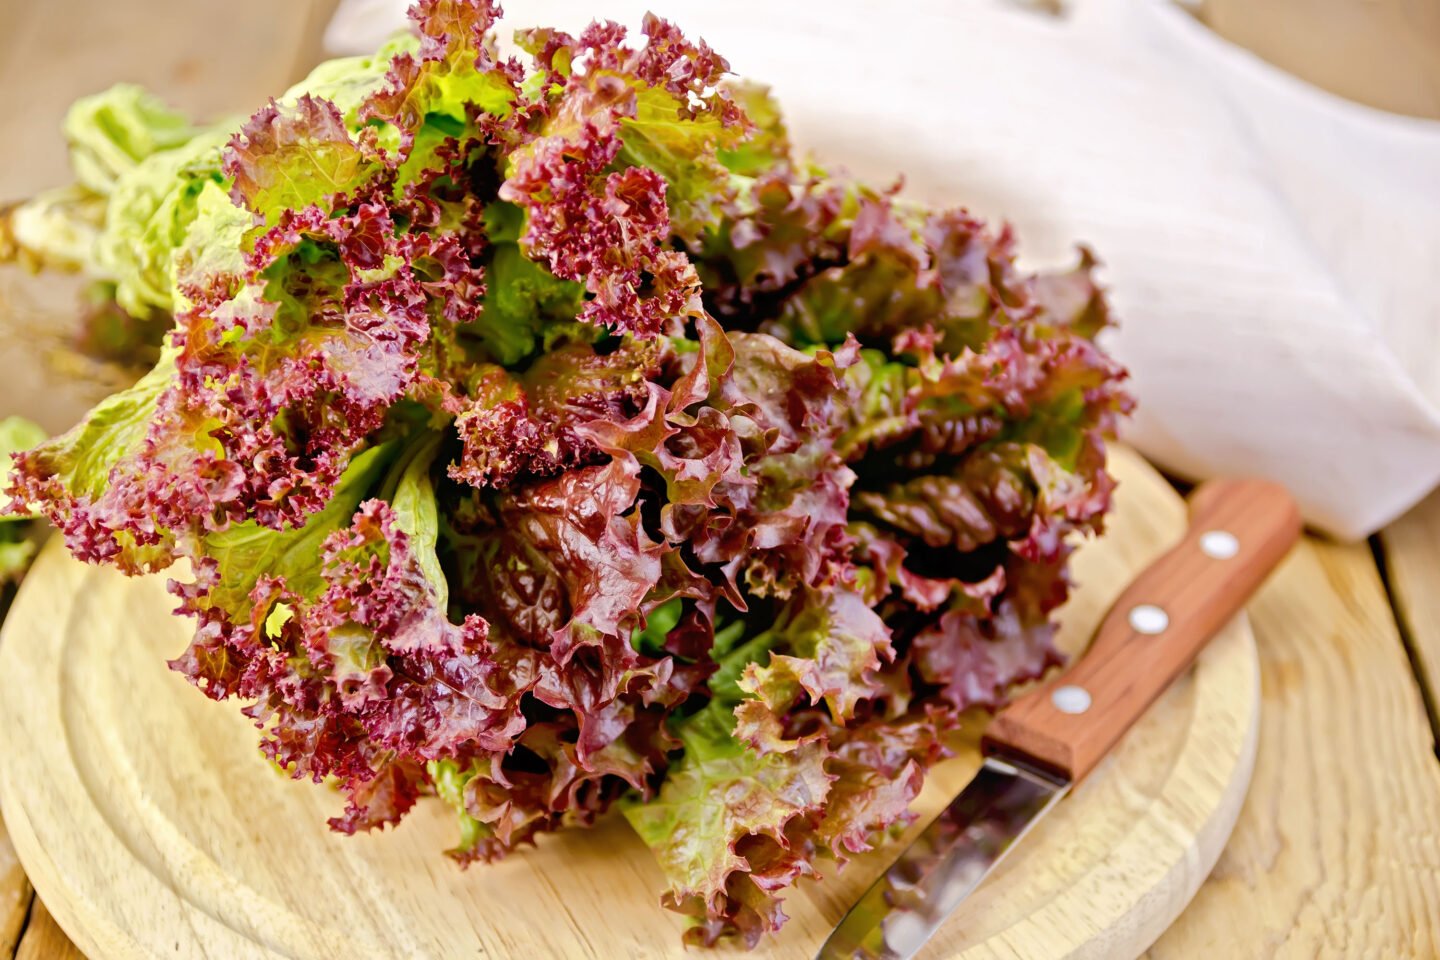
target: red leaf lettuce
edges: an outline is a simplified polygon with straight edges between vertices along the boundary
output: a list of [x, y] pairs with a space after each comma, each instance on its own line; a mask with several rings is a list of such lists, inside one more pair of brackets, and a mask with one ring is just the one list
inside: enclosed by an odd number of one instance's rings
[[867, 851], [899, 823], [968, 708], [994, 706], [1059, 660], [1051, 642], [1074, 535], [1099, 532], [1111, 492], [1104, 443], [1129, 405], [1121, 369], [1093, 343], [1109, 319], [1086, 252], [1071, 273], [1033, 276], [1015, 266], [1012, 237], [959, 210], [930, 211], [794, 159], [776, 108], [762, 89], [728, 83], [725, 60], [652, 15], [637, 46], [616, 23], [595, 23], [577, 37], [541, 29], [517, 37], [524, 59], [500, 57], [489, 0], [422, 0], [412, 11], [416, 32], [375, 57], [333, 63], [237, 127], [197, 131], [155, 104], [124, 129], [135, 150], [86, 148], [81, 191], [148, 191], [149, 206], [84, 206], [97, 250], [141, 230], [148, 302], [176, 318], [159, 366], [65, 434], [17, 456], [11, 512], [43, 511], [79, 557], [141, 573], [187, 558], [194, 578], [171, 585], [197, 626], [192, 646], [172, 663], [210, 697], [245, 700], [267, 754], [296, 777], [334, 778], [349, 800], [331, 826], [347, 833], [395, 822], [428, 793], [456, 810], [459, 861], [492, 860], [560, 825], [587, 825], [617, 802], [666, 870], [666, 904], [695, 918], [689, 939], [756, 938], [784, 922], [779, 895], [824, 857]]

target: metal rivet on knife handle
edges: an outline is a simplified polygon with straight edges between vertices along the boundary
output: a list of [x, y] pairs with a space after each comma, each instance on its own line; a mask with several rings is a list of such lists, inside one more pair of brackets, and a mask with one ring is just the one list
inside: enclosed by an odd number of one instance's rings
[[1169, 617], [1163, 608], [1152, 604], [1140, 604], [1131, 609], [1128, 617], [1128, 621], [1132, 629], [1139, 633], [1147, 635], [1157, 635], [1163, 632], [1169, 625]]
[[1051, 698], [1055, 707], [1064, 713], [1074, 715], [1082, 714], [1090, 708], [1092, 701], [1091, 695], [1082, 687], [1071, 685], [1064, 685], [1055, 689]]
[[1208, 556], [1214, 559], [1229, 559], [1234, 557], [1239, 553], [1240, 547], [1239, 540], [1231, 532], [1224, 530], [1209, 530], [1202, 534], [1199, 540], [1200, 549]]

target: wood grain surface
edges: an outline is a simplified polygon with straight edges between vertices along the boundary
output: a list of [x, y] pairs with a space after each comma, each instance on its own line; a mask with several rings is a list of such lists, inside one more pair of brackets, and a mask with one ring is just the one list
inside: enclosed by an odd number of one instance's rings
[[4, 826], [0, 819], [0, 957], [13, 957], [25, 924], [33, 897], [33, 890], [17, 857]]
[[[1282, 486], [1258, 478], [1223, 478], [1204, 483], [1189, 497], [1189, 529], [1180, 541], [1130, 583], [1101, 622], [1085, 656], [1062, 675], [1038, 686], [1001, 710], [986, 730], [981, 749], [1026, 760], [1075, 782], [1086, 776], [1146, 709], [1190, 664], [1216, 631], [1237, 614], [1300, 537], [1301, 521], [1296, 504]], [[1075, 687], [1091, 699], [1078, 713], [1062, 709], [1051, 696], [1062, 685]], [[1130, 613], [1146, 605], [1168, 617], [1168, 622], [1143, 632], [1131, 622]], [[1207, 552], [1205, 539], [1219, 536], [1230, 538]]]
[[[1390, 586], [1398, 620], [1412, 656], [1412, 664], [1425, 690], [1433, 692], [1440, 691], [1440, 491], [1426, 499], [1385, 530], [1378, 539], [1386, 559]], [[1427, 705], [1432, 724], [1436, 725], [1436, 713], [1440, 706], [1433, 695]]]
[[1367, 545], [1337, 545], [1307, 538], [1249, 607], [1262, 663], [1264, 718], [1251, 793], [1224, 854], [1197, 897], [1147, 955], [1157, 960], [1277, 958], [1432, 958], [1440, 956], [1440, 770], [1415, 677], [1411, 673], [1380, 578]]
[[[341, 802], [330, 790], [284, 779], [257, 754], [255, 732], [232, 705], [208, 702], [163, 665], [184, 646], [190, 625], [167, 614], [172, 605], [160, 578], [130, 579], [73, 561], [52, 541], [17, 597], [0, 642], [0, 796], [15, 843], [38, 893], [66, 930], [94, 957], [357, 957], [678, 956], [683, 919], [657, 906], [664, 882], [653, 859], [619, 816], [606, 817], [596, 829], [552, 836], [496, 866], [461, 872], [439, 854], [454, 841], [454, 821], [437, 802], [425, 802], [393, 832], [342, 838], [323, 826]], [[1161, 933], [1194, 893], [1223, 845], [1243, 799], [1258, 727], [1259, 681], [1253, 640], [1242, 619], [1229, 626], [1089, 779], [1027, 838], [1023, 855], [1007, 860], [932, 942], [928, 956], [1128, 957], [1137, 955]], [[1173, 490], [1131, 453], [1120, 451], [1114, 463], [1121, 485], [1107, 538], [1081, 548], [1074, 567], [1080, 586], [1064, 613], [1063, 645], [1075, 651], [1131, 576], [1180, 537], [1185, 509]], [[758, 955], [808, 958], [841, 915], [896, 853], [891, 844], [820, 883], [801, 884], [785, 901], [793, 920]], [[935, 812], [974, 771], [979, 758], [973, 744], [934, 775], [917, 805], [922, 814]]]
[[54, 920], [42, 902], [36, 899], [24, 936], [14, 955], [14, 960], [85, 960], [85, 956], [72, 942]]

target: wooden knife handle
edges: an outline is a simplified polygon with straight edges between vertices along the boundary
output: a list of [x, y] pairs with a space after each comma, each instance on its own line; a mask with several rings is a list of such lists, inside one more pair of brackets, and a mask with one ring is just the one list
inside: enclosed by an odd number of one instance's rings
[[1302, 526], [1296, 505], [1283, 487], [1257, 478], [1217, 479], [1201, 485], [1190, 498], [1190, 526], [1183, 540], [1140, 574], [1122, 594], [1101, 623], [1087, 652], [1073, 667], [1005, 706], [992, 721], [981, 745], [985, 753], [1015, 756], [1077, 781], [1085, 776], [1188, 665], [1214, 633], [1235, 615], [1297, 540]]

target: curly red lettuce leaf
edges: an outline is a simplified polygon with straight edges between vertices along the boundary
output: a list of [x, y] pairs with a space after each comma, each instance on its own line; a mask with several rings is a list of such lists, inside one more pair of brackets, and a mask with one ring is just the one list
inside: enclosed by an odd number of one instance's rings
[[655, 853], [672, 885], [664, 901], [670, 908], [705, 919], [686, 932], [687, 941], [712, 944], [723, 934], [738, 933], [752, 947], [767, 930], [777, 929], [786, 919], [772, 893], [815, 871], [804, 844], [793, 843], [793, 834], [810, 831], [823, 810], [833, 779], [825, 770], [826, 747], [818, 741], [789, 744], [787, 749], [762, 754], [737, 741], [728, 733], [724, 713], [707, 709], [676, 726], [685, 754], [671, 769], [657, 797], [643, 804], [626, 804], [625, 816]]
[[577, 39], [554, 32], [531, 36], [530, 47], [550, 78], [540, 134], [510, 155], [499, 195], [527, 212], [521, 247], [559, 277], [583, 282], [592, 297], [581, 310], [580, 319], [610, 329], [653, 338], [681, 317], [699, 315], [700, 283], [689, 258], [667, 244], [671, 232], [693, 237], [725, 204], [729, 195], [728, 174], [716, 156], [719, 149], [737, 144], [746, 132], [743, 115], [718, 83], [728, 65], [704, 44], [691, 45], [670, 23], [648, 15], [643, 26], [648, 42], [638, 50], [625, 45], [625, 29], [615, 24], [594, 24]]
[[292, 106], [282, 107], [274, 102], [253, 116], [229, 142], [222, 169], [232, 182], [231, 195], [236, 204], [250, 209], [260, 223], [273, 226], [283, 211], [330, 203], [370, 180], [381, 166], [363, 141], [353, 138], [334, 104], [306, 94]]
[[410, 161], [401, 180], [424, 179], [420, 171], [429, 164], [429, 156], [443, 152], [446, 142], [459, 140], [458, 132], [482, 115], [504, 119], [513, 112], [518, 95], [516, 65], [497, 61], [491, 30], [501, 11], [499, 5], [488, 0], [422, 0], [409, 11], [420, 41], [416, 52], [399, 51], [391, 61], [385, 86], [372, 93], [359, 110], [361, 120], [382, 122], [398, 133], [397, 156], [402, 162]]
[[174, 354], [167, 352], [154, 370], [129, 389], [104, 400], [70, 431], [16, 456], [8, 490], [11, 513], [22, 505], [34, 505], [61, 531], [71, 552], [86, 561], [111, 563], [130, 573], [161, 569], [169, 565], [190, 539], [189, 532], [205, 519], [227, 517], [228, 507], [244, 484], [244, 471], [226, 459], [209, 431], [214, 425], [204, 414], [188, 411], [174, 383]]
[[742, 691], [757, 698], [776, 714], [784, 713], [804, 695], [810, 703], [826, 703], [835, 721], [842, 722], [853, 717], [858, 701], [875, 697], [879, 691], [872, 673], [894, 656], [888, 627], [859, 594], [839, 588], [819, 597], [807, 597], [787, 610], [786, 620], [773, 629], [783, 638], [771, 649], [768, 664], [750, 663], [738, 685]]

